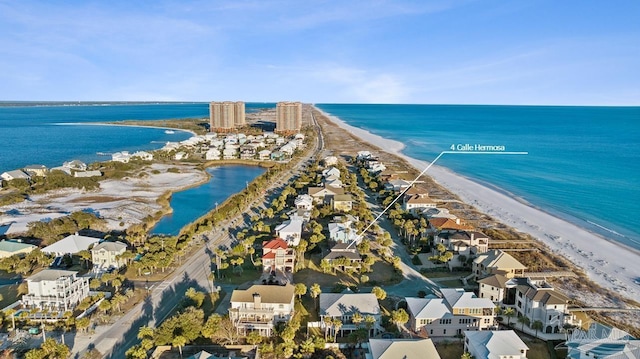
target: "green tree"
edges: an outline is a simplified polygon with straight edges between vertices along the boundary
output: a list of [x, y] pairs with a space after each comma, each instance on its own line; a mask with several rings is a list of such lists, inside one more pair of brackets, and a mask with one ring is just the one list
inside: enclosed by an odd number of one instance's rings
[[464, 352], [461, 356], [461, 358], [459, 359], [471, 359], [473, 358], [471, 354], [468, 352]]
[[528, 327], [530, 323], [530, 319], [528, 317], [524, 316], [520, 316], [519, 318], [518, 316], [518, 322], [522, 324], [522, 329], [520, 330], [524, 330], [524, 326], [527, 325]]
[[510, 321], [511, 319], [515, 314], [514, 308], [508, 307], [507, 308], [503, 310], [502, 315], [506, 316], [508, 320], [507, 326], [510, 326]]
[[303, 294], [304, 295], [305, 295], [307, 291], [307, 286], [303, 283], [296, 283], [294, 289], [294, 294], [298, 295], [299, 300]]
[[261, 343], [263, 339], [259, 332], [257, 331], [251, 331], [246, 337], [246, 342], [251, 345], [257, 345]]
[[376, 286], [372, 288], [371, 293], [373, 293], [376, 297], [379, 300], [383, 300], [386, 298], [387, 294], [381, 287], [377, 286]]
[[538, 331], [543, 329], [543, 324], [540, 320], [536, 320], [531, 324], [531, 328], [535, 330], [535, 337], [537, 337], [537, 335]]
[[184, 337], [180, 335], [177, 336], [172, 339], [172, 346], [177, 347], [178, 347], [181, 359], [182, 357], [182, 347], [187, 344], [187, 339]]
[[397, 326], [399, 331], [401, 331], [401, 326], [408, 322], [409, 318], [408, 314], [404, 309], [400, 308], [400, 309], [392, 311], [391, 316], [391, 321]]

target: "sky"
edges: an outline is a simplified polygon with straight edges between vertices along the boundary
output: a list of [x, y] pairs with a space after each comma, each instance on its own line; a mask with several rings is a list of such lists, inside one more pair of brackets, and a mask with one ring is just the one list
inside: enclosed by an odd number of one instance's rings
[[559, 105], [640, 105], [640, 0], [558, 0], [499, 1], [489, 0], [307, 0], [134, 1], [0, 0], [0, 101], [207, 101], [238, 100], [250, 102], [299, 101], [314, 103], [381, 103]]

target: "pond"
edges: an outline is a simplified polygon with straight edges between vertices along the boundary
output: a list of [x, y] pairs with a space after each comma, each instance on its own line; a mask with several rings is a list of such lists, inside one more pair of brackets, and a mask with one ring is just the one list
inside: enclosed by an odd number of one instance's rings
[[244, 189], [247, 185], [260, 175], [265, 172], [264, 168], [253, 166], [229, 165], [224, 166], [208, 168], [207, 171], [211, 176], [210, 180], [202, 185], [179, 192], [174, 193], [170, 201], [170, 205], [173, 210], [171, 214], [164, 216], [151, 231], [152, 234], [177, 235], [184, 226], [194, 221], [212, 210], [216, 208], [216, 203], [221, 204], [228, 198]]

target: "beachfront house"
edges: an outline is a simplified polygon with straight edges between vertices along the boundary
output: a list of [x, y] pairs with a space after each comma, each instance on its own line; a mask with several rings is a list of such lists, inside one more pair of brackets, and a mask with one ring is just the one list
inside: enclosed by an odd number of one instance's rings
[[452, 232], [466, 230], [472, 230], [473, 227], [464, 223], [458, 218], [453, 219], [446, 217], [439, 217], [435, 218], [430, 218], [428, 221], [428, 227], [427, 232], [434, 234], [441, 233], [445, 231]]
[[83, 250], [88, 250], [92, 246], [99, 242], [101, 240], [98, 238], [83, 236], [79, 235], [77, 234], [70, 235], [61, 240], [50, 245], [42, 249], [42, 253], [51, 254], [57, 256], [62, 256], [66, 254], [75, 254]]
[[28, 174], [21, 170], [13, 170], [11, 171], [3, 172], [0, 176], [1, 179], [5, 181], [11, 181], [17, 179], [23, 179], [28, 181], [31, 179], [31, 175]]
[[267, 337], [271, 336], [275, 326], [277, 323], [288, 322], [294, 313], [294, 286], [290, 284], [282, 285], [253, 285], [245, 290], [235, 289], [232, 293], [230, 301], [229, 316], [234, 325], [239, 332], [244, 335], [251, 331], [258, 331], [261, 336]]
[[263, 270], [270, 273], [275, 271], [288, 272], [293, 272], [295, 265], [295, 250], [288, 246], [287, 242], [286, 242], [280, 238], [276, 238], [269, 241], [264, 241], [262, 245], [263, 254], [262, 257]]
[[127, 151], [123, 151], [119, 152], [116, 152], [111, 155], [111, 160], [116, 162], [127, 163], [130, 161], [131, 157], [130, 153]]
[[411, 186], [411, 182], [401, 179], [397, 179], [393, 180], [390, 180], [384, 184], [384, 189], [389, 191], [400, 192], [405, 191], [403, 190], [407, 189]]
[[45, 165], [28, 165], [23, 168], [24, 171], [29, 174], [33, 176], [39, 176], [44, 177], [48, 174], [49, 170]]
[[[321, 328], [326, 331], [332, 331], [336, 328], [329, 322], [337, 319], [341, 321], [342, 325], [339, 329], [339, 333], [332, 333], [338, 336], [344, 336], [360, 328], [367, 328], [364, 318], [371, 316], [374, 320], [369, 325], [369, 335], [374, 336], [381, 330], [381, 320], [382, 314], [380, 306], [376, 297], [373, 293], [354, 293], [348, 289], [340, 293], [321, 293], [319, 296], [319, 320]], [[354, 315], [357, 317], [354, 322]]]
[[569, 298], [541, 279], [535, 279], [523, 277], [508, 278], [502, 275], [498, 274], [478, 280], [480, 297], [489, 299], [497, 305], [503, 308], [513, 308], [517, 317], [527, 317], [530, 324], [539, 321], [542, 325], [541, 333], [559, 333], [563, 328], [565, 324], [576, 325], [580, 324], [574, 315], [568, 310]]
[[421, 193], [412, 195], [407, 198], [405, 193], [405, 199], [403, 205], [403, 209], [413, 215], [417, 216], [421, 214], [425, 210], [432, 208], [436, 208], [436, 202], [431, 199], [427, 194]]
[[431, 339], [378, 339], [370, 338], [368, 343], [366, 343], [362, 346], [367, 350], [364, 359], [395, 359], [399, 358], [406, 359], [439, 359], [441, 358], [434, 345]]
[[486, 330], [495, 327], [495, 306], [489, 299], [479, 298], [472, 292], [466, 292], [460, 288], [447, 288], [441, 290], [442, 297], [429, 296], [425, 298], [405, 298], [410, 318], [408, 325], [412, 331], [422, 336], [456, 336], [467, 330]]
[[215, 148], [209, 148], [205, 154], [205, 159], [208, 160], [219, 160], [221, 157], [221, 153], [219, 149]]
[[443, 244], [448, 249], [453, 251], [457, 254], [467, 256], [474, 256], [480, 253], [484, 253], [488, 251], [488, 247], [489, 237], [480, 232], [474, 231], [460, 231], [450, 232], [447, 231], [434, 235], [434, 244]]
[[23, 295], [22, 300], [23, 305], [30, 308], [45, 309], [64, 312], [74, 309], [77, 304], [89, 295], [89, 277], [79, 277], [75, 271], [45, 269], [27, 279], [28, 294]]
[[0, 241], [0, 259], [8, 257], [15, 255], [23, 256], [29, 253], [37, 247], [37, 246], [25, 243], [18, 239], [19, 240], [4, 240]]
[[464, 351], [469, 353], [473, 358], [480, 359], [500, 359], [504, 358], [515, 359], [527, 359], [527, 355], [528, 347], [513, 330], [506, 330], [500, 331], [493, 330], [489, 331], [464, 331]]
[[88, 167], [87, 164], [79, 160], [70, 160], [72, 161], [67, 161], [63, 163], [62, 167], [68, 168], [69, 170], [78, 171], [86, 171]]
[[127, 244], [118, 241], [110, 242], [105, 241], [96, 245], [91, 249], [92, 261], [95, 271], [104, 271], [112, 268], [116, 269], [119, 268], [125, 264], [125, 260], [121, 258], [122, 254], [126, 252]]
[[476, 280], [495, 274], [500, 274], [508, 278], [519, 277], [523, 277], [526, 267], [510, 255], [502, 250], [492, 250], [485, 253], [479, 254], [474, 260], [472, 264], [472, 272]]
[[271, 151], [265, 149], [258, 152], [258, 159], [264, 161], [264, 160], [268, 160], [270, 159]]

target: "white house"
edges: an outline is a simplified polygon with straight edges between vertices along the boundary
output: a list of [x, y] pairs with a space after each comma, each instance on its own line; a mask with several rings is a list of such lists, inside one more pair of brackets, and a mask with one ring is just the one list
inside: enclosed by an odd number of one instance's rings
[[488, 236], [480, 232], [474, 231], [458, 231], [452, 232], [447, 231], [436, 234], [434, 237], [434, 244], [443, 244], [447, 249], [452, 250], [458, 254], [468, 256], [488, 252], [488, 243], [490, 239]]
[[313, 209], [313, 199], [310, 195], [306, 194], [302, 194], [297, 196], [294, 201], [294, 204], [297, 209], [300, 209], [309, 210]]
[[322, 171], [322, 176], [325, 178], [331, 177], [335, 177], [339, 178], [340, 176], [340, 172], [336, 167], [332, 167]]
[[412, 214], [416, 215], [428, 209], [432, 208], [436, 208], [436, 202], [429, 197], [428, 194], [416, 194], [411, 196], [404, 201], [404, 209]]
[[71, 160], [73, 161], [68, 161], [64, 162], [62, 167], [69, 168], [67, 169], [78, 171], [86, 171], [88, 167], [87, 164], [79, 160]]
[[49, 170], [48, 169], [45, 165], [28, 165], [23, 168], [24, 171], [29, 174], [35, 176], [42, 176], [42, 177], [46, 176]]
[[112, 154], [112, 161], [118, 162], [127, 163], [130, 161], [131, 157], [130, 153], [127, 151], [123, 151], [119, 152], [116, 152]]
[[11, 170], [13, 171], [8, 171], [1, 174], [0, 177], [2, 180], [9, 181], [16, 179], [23, 179], [30, 180], [31, 176], [23, 171], [21, 170]]
[[349, 221], [345, 223], [328, 223], [329, 238], [331, 241], [343, 243], [348, 243], [356, 239], [357, 234], [357, 230], [351, 227], [351, 222]]
[[233, 290], [230, 301], [229, 316], [232, 321], [239, 332], [245, 334], [250, 331], [257, 331], [263, 336], [271, 336], [275, 325], [280, 322], [288, 322], [294, 312], [294, 286], [289, 283], [283, 286], [277, 285], [253, 285], [245, 290]]
[[271, 152], [270, 150], [266, 150], [266, 149], [258, 152], [258, 159], [261, 160], [267, 160], [270, 158]]
[[87, 250], [93, 245], [99, 242], [101, 240], [98, 238], [90, 237], [73, 234], [75, 235], [70, 235], [61, 240], [46, 247], [42, 249], [42, 252], [55, 255], [60, 256], [67, 254], [75, 254], [83, 250]]
[[78, 277], [77, 272], [73, 271], [45, 269], [32, 276], [27, 278], [28, 294], [23, 295], [22, 300], [23, 305], [40, 309], [48, 309], [58, 311], [67, 311], [71, 310], [81, 301], [89, 295], [89, 277]]
[[94, 246], [91, 250], [92, 258], [92, 262], [94, 266], [94, 270], [100, 271], [109, 269], [110, 268], [119, 268], [124, 264], [124, 260], [118, 257], [126, 251], [127, 245], [124, 243], [118, 241], [112, 242], [107, 242], [105, 241]]
[[[360, 328], [366, 328], [364, 318], [371, 316], [376, 320], [371, 327], [370, 331], [370, 335], [376, 335], [381, 328], [381, 319], [382, 313], [376, 296], [372, 293], [354, 293], [348, 290], [342, 293], [321, 293], [319, 297], [319, 312], [321, 329], [332, 329], [330, 328], [324, 328], [328, 325], [325, 321], [325, 318], [338, 319], [343, 323], [340, 329], [340, 336], [347, 334]], [[362, 321], [354, 324], [353, 317], [356, 313], [360, 314]]]
[[277, 236], [285, 240], [288, 244], [292, 246], [297, 246], [300, 241], [302, 232], [303, 222], [302, 218], [293, 215], [290, 219], [279, 225], [275, 228], [276, 236]]
[[263, 254], [262, 258], [263, 270], [270, 272], [278, 270], [282, 272], [293, 272], [295, 265], [295, 250], [287, 245], [285, 241], [279, 238], [276, 238], [270, 241], [264, 241], [262, 245]]
[[396, 180], [391, 180], [385, 183], [384, 185], [384, 189], [387, 190], [398, 192], [400, 192], [410, 187], [412, 182], [400, 179], [394, 179]]
[[425, 336], [451, 336], [460, 335], [467, 330], [484, 330], [492, 328], [494, 324], [495, 314], [494, 310], [495, 306], [490, 300], [476, 297], [473, 292], [466, 292], [462, 289], [442, 289], [443, 298], [432, 296], [424, 298], [405, 298], [408, 306], [408, 313], [410, 317], [409, 326], [415, 333], [420, 333]]
[[237, 152], [238, 152], [237, 148], [229, 148], [225, 147], [223, 151], [223, 158], [226, 159], [233, 159], [238, 157]]
[[375, 339], [371, 338], [365, 347], [368, 347], [368, 351], [365, 355], [365, 359], [440, 359], [440, 356], [435, 347], [431, 339]]
[[528, 347], [513, 330], [493, 331], [465, 331], [464, 350], [472, 355], [472, 357], [478, 359], [502, 359], [506, 358], [513, 359], [526, 359], [527, 355]]

